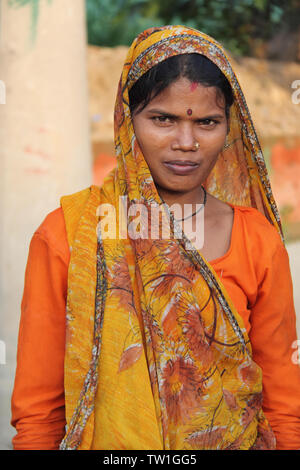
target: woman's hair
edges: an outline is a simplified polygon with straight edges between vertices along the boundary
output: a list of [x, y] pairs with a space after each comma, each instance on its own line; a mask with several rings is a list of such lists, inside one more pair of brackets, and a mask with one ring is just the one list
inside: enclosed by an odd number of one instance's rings
[[212, 61], [202, 54], [194, 53], [177, 55], [169, 58], [157, 64], [140, 77], [131, 88], [129, 92], [129, 98], [131, 114], [138, 108], [138, 112], [142, 111], [153, 98], [174, 82], [180, 78], [186, 78], [193, 82], [199, 83], [205, 86], [209, 87], [213, 86], [217, 88], [217, 97], [222, 93], [225, 99], [225, 109], [226, 117], [229, 118], [229, 111], [234, 99], [231, 85], [225, 76], [217, 66]]

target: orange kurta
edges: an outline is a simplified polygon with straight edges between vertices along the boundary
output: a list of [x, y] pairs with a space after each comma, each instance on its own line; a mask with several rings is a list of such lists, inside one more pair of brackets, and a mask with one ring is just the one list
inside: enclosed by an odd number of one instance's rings
[[[276, 436], [278, 449], [300, 449], [300, 368], [292, 360], [295, 356], [294, 342], [297, 338], [293, 294], [288, 255], [277, 231], [257, 209], [233, 205], [235, 212], [230, 247], [225, 255], [210, 262], [220, 278], [244, 322], [252, 345], [254, 360], [263, 370], [263, 410]], [[26, 271], [19, 332], [17, 366], [12, 402], [12, 425], [16, 427], [17, 433], [13, 440], [13, 449], [57, 449], [64, 435], [65, 418], [64, 399], [64, 362], [66, 322], [65, 316], [68, 268], [70, 254], [62, 209], [58, 208], [49, 214], [34, 234], [31, 240]]]

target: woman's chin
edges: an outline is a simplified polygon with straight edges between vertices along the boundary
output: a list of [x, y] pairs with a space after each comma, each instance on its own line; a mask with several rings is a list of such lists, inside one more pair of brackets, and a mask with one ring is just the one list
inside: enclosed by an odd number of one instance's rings
[[201, 185], [205, 180], [205, 175], [201, 178], [202, 177], [193, 178], [189, 175], [183, 176], [176, 176], [175, 179], [173, 174], [170, 178], [165, 178], [159, 182], [154, 181], [156, 186], [158, 190], [160, 189], [163, 191], [173, 193], [181, 193], [179, 194], [187, 193], [191, 193], [198, 190]]
[[157, 190], [165, 193], [176, 194], [174, 193], [180, 194], [189, 193], [195, 191], [202, 184], [200, 183], [194, 187], [189, 184], [184, 184], [160, 185], [156, 184], [156, 186]]

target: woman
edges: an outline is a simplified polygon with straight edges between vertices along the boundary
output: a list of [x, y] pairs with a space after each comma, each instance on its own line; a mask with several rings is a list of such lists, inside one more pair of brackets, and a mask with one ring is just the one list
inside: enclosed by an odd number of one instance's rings
[[[61, 199], [61, 207], [48, 215], [33, 236], [27, 266], [19, 336], [18, 361], [12, 404], [12, 424], [19, 431], [13, 440], [14, 448], [113, 449], [300, 449], [300, 368], [291, 360], [296, 333], [291, 275], [278, 212], [272, 193], [263, 157], [244, 97], [227, 55], [220, 44], [201, 32], [180, 26], [149, 29], [138, 36], [129, 50], [120, 81], [115, 110], [115, 140], [118, 164], [100, 188], [94, 186]], [[127, 208], [130, 217], [140, 208], [140, 219], [128, 218], [132, 236], [123, 236], [122, 220]], [[161, 229], [170, 220], [170, 237], [154, 237], [152, 229]], [[196, 248], [193, 238], [204, 225], [204, 243]], [[194, 233], [191, 226], [185, 231], [186, 220], [203, 222]], [[180, 217], [171, 210], [174, 203], [186, 209]], [[153, 222], [153, 211], [161, 209], [163, 217]], [[184, 226], [183, 232], [177, 231], [182, 219]], [[112, 207], [113, 216], [105, 216]], [[67, 319], [65, 338], [65, 306]]]

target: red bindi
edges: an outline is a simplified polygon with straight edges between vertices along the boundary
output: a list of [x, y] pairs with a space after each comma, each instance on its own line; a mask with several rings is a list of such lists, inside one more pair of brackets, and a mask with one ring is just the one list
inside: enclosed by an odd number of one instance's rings
[[190, 108], [188, 109], [187, 110], [187, 115], [190, 115], [188, 116], [192, 115], [192, 109]]
[[196, 82], [192, 82], [190, 88], [192, 92], [196, 90], [195, 89], [198, 87], [198, 83]]

